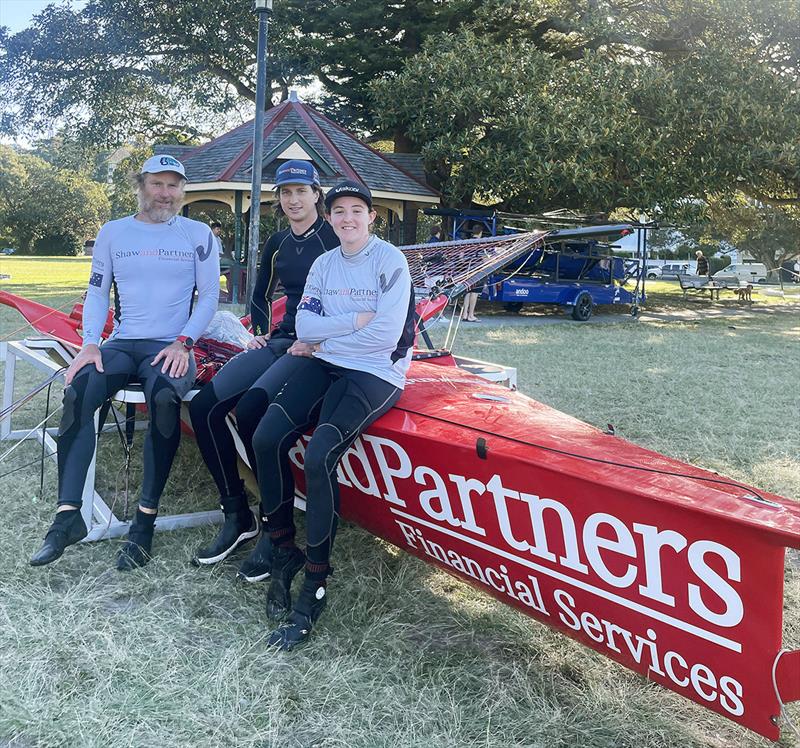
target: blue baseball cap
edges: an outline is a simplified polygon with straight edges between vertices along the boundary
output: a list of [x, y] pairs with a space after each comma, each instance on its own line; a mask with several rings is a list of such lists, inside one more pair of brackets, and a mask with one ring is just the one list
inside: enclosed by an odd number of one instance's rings
[[347, 196], [355, 197], [365, 202], [369, 209], [372, 209], [372, 196], [370, 190], [363, 184], [355, 180], [343, 180], [329, 190], [325, 198], [325, 203], [326, 209], [330, 212], [333, 203], [338, 197]]
[[278, 187], [285, 184], [289, 184], [320, 185], [319, 175], [312, 163], [301, 160], [289, 160], [279, 166], [276, 172], [275, 186]]
[[141, 174], [150, 173], [158, 173], [168, 171], [176, 172], [185, 179], [186, 178], [185, 169], [182, 163], [170, 155], [164, 154], [157, 154], [146, 160], [141, 169]]

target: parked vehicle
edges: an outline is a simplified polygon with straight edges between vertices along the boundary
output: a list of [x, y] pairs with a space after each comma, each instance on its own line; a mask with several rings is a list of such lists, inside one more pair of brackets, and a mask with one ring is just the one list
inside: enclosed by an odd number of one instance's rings
[[15, 253], [16, 249], [11, 247], [7, 247], [0, 250], [0, 254], [5, 255], [11, 255]]
[[668, 263], [661, 266], [661, 280], [677, 280], [677, 276], [680, 274], [694, 274], [697, 265], [688, 261], [681, 263]]
[[719, 271], [713, 274], [713, 279], [723, 281], [731, 281], [738, 280], [739, 284], [754, 283], [766, 283], [767, 275], [767, 267], [762, 263], [745, 263], [741, 264], [731, 264]]
[[650, 265], [646, 269], [646, 275], [647, 279], [657, 279], [662, 277], [662, 266]]
[[596, 305], [630, 304], [633, 316], [645, 298], [640, 286], [642, 261], [639, 257], [629, 260], [613, 255], [611, 242], [630, 234], [636, 229], [630, 224], [607, 225], [556, 229], [545, 233], [541, 245], [490, 274], [484, 287], [482, 298], [489, 301], [503, 303], [507, 311], [518, 313], [525, 303], [561, 305], [577, 321], [589, 320]]

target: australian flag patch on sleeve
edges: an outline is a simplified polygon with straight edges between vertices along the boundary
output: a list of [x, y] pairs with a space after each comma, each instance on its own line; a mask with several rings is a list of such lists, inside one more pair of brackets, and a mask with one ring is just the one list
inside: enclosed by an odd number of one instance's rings
[[92, 272], [89, 279], [89, 284], [98, 287], [102, 287], [103, 275], [104, 274], [96, 272]]
[[298, 307], [298, 311], [305, 310], [312, 312], [318, 315], [322, 315], [323, 312], [321, 300], [316, 297], [306, 295], [302, 297]]

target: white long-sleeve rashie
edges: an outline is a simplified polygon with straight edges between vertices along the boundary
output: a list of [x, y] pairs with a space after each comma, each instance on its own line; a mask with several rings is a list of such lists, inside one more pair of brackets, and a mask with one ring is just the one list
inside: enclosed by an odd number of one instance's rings
[[[83, 314], [83, 342], [98, 344], [107, 319], [110, 288], [115, 285], [114, 331], [110, 337], [120, 339], [148, 339], [171, 342], [182, 335], [196, 339], [203, 334], [217, 309], [219, 292], [219, 256], [215, 239], [209, 227], [203, 223], [178, 216], [165, 223], [149, 224], [130, 216], [104, 224], [98, 234], [93, 252], [91, 272]], [[194, 288], [199, 294], [194, 302]]]
[[[405, 256], [393, 245], [373, 236], [358, 254], [346, 257], [339, 247], [322, 255], [312, 264], [298, 309], [295, 324], [298, 339], [304, 342], [321, 344], [317, 357], [335, 365], [372, 374], [402, 389], [413, 351], [415, 331], [415, 306], [410, 274]], [[376, 315], [367, 325], [357, 330], [357, 317], [359, 312], [372, 312]]]

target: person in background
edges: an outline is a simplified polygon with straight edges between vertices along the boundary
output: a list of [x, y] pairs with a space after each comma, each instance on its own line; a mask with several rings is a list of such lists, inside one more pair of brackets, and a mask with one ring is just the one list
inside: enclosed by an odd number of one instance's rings
[[697, 264], [696, 274], [702, 276], [709, 276], [709, 263], [707, 258], [706, 258], [701, 250], [696, 250], [696, 266]]
[[443, 241], [442, 236], [442, 224], [433, 224], [430, 228], [430, 235], [428, 239], [427, 238], [427, 243], [434, 243]]
[[[149, 413], [149, 424], [144, 443], [142, 488], [138, 508], [127, 539], [118, 553], [117, 568], [126, 572], [149, 562], [158, 505], [180, 440], [180, 411], [182, 398], [195, 383], [194, 341], [204, 333], [217, 308], [219, 289], [219, 258], [214, 237], [207, 225], [178, 215], [183, 202], [186, 181], [184, 166], [170, 155], [156, 155], [145, 161], [137, 178], [138, 213], [105, 224], [97, 235], [83, 314], [83, 347], [66, 372], [63, 411], [58, 438], [58, 509], [41, 547], [30, 559], [31, 566], [47, 565], [61, 556], [66, 547], [83, 539], [88, 532], [80, 511], [85, 478], [96, 448], [94, 414], [104, 402], [136, 376], [143, 387]], [[99, 346], [109, 309], [109, 294], [113, 285], [115, 293], [115, 325], [109, 340]]]
[[[259, 535], [259, 526], [249, 507], [238, 465], [234, 440], [225, 422], [228, 414], [235, 408], [237, 428], [254, 471], [256, 466], [251, 444], [253, 432], [265, 413], [275, 381], [270, 369], [296, 341], [295, 316], [309, 270], [316, 259], [339, 244], [339, 240], [323, 216], [323, 196], [317, 171], [311, 162], [291, 160], [280, 165], [275, 176], [279, 213], [287, 217], [290, 227], [269, 237], [263, 249], [251, 306], [251, 320], [255, 336], [246, 351], [231, 359], [191, 401], [189, 410], [198, 446], [217, 487], [225, 520], [216, 537], [207, 545], [197, 550], [193, 560], [196, 565], [212, 565], [228, 557], [237, 547]], [[272, 548], [269, 535], [263, 531], [255, 547], [239, 569], [238, 577], [250, 583], [269, 578], [272, 560]], [[279, 281], [286, 293], [286, 311], [280, 323], [272, 324], [272, 299]]]
[[217, 243], [218, 254], [222, 256], [224, 252], [224, 249], [221, 238], [222, 228], [221, 224], [218, 222], [213, 222], [209, 225]]
[[[462, 314], [462, 321], [469, 322], [481, 322], [475, 315], [475, 309], [479, 294], [475, 287], [471, 287], [464, 295]], [[472, 228], [472, 239], [482, 238], [484, 229], [483, 225], [477, 224]]]

